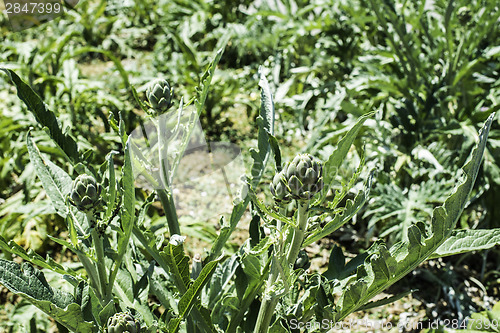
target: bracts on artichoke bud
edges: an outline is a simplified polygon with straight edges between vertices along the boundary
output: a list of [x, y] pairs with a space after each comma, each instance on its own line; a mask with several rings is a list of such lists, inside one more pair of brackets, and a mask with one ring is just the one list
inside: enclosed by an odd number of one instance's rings
[[107, 325], [107, 333], [139, 333], [141, 329], [140, 323], [131, 313], [127, 312], [121, 312], [116, 314], [109, 318]]
[[91, 176], [86, 174], [82, 174], [77, 177], [73, 183], [72, 191], [69, 196], [69, 202], [79, 210], [85, 213], [94, 212], [98, 210], [102, 204], [101, 195], [102, 190], [101, 185], [96, 182], [95, 178]]
[[308, 154], [299, 154], [289, 163], [283, 168], [283, 170], [275, 175], [271, 184], [270, 189], [273, 196], [277, 203], [287, 203], [292, 199], [309, 201], [316, 194], [322, 190], [324, 185], [322, 171], [322, 164], [318, 161]]
[[290, 202], [291, 198], [288, 191], [285, 177], [285, 173], [282, 171], [280, 172], [275, 174], [275, 175], [271, 184], [270, 185], [270, 190], [277, 204], [286, 204]]
[[321, 191], [324, 185], [322, 171], [322, 164], [316, 160], [309, 154], [298, 154], [287, 167], [285, 175], [289, 191], [292, 198], [299, 200], [309, 200], [316, 194]]
[[159, 115], [167, 111], [173, 104], [172, 100], [173, 96], [173, 89], [166, 80], [162, 79], [157, 79], [150, 84], [146, 92], [146, 96], [148, 100], [150, 105], [154, 112], [154, 114]]

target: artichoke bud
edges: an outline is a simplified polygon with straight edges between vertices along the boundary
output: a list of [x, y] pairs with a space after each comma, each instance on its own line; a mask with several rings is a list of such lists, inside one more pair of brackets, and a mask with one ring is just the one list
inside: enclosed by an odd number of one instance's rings
[[151, 83], [146, 92], [146, 96], [151, 106], [156, 113], [160, 114], [166, 112], [172, 105], [173, 89], [166, 80], [162, 79], [157, 79]]
[[101, 188], [100, 184], [97, 184], [95, 178], [91, 176], [86, 174], [82, 174], [75, 179], [72, 190], [69, 197], [69, 202], [79, 210], [83, 212], [88, 212], [97, 209], [101, 203]]
[[322, 190], [323, 186], [322, 166], [320, 162], [316, 161], [310, 154], [298, 154], [287, 167], [285, 176], [290, 194], [294, 199], [301, 200], [310, 200], [314, 195]]
[[276, 173], [270, 186], [270, 190], [276, 202], [281, 203], [286, 203], [290, 202], [291, 199], [288, 192], [286, 183], [285, 182], [283, 170], [282, 172]]
[[127, 312], [121, 312], [115, 314], [109, 318], [107, 325], [107, 333], [139, 333], [141, 328], [138, 320], [133, 317], [131, 313]]
[[302, 269], [306, 270], [310, 267], [310, 263], [309, 258], [306, 252], [307, 251], [301, 250], [300, 251], [296, 260], [294, 264], [294, 270], [297, 269]]

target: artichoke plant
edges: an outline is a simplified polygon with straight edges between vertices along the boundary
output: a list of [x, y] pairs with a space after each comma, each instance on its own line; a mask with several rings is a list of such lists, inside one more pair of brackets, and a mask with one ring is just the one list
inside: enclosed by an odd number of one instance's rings
[[98, 208], [101, 203], [101, 186], [96, 182], [95, 178], [91, 176], [86, 174], [82, 174], [75, 179], [72, 190], [69, 197], [69, 202], [73, 205], [79, 210], [83, 212], [89, 212]]
[[166, 80], [162, 79], [157, 79], [151, 83], [146, 92], [146, 96], [151, 106], [156, 113], [160, 114], [168, 110], [172, 105], [173, 89]]
[[284, 170], [285, 178], [287, 185], [287, 189], [291, 197], [298, 200], [309, 200], [317, 193], [321, 191], [323, 187], [322, 164], [314, 159], [310, 154], [299, 154], [288, 164]]
[[131, 313], [127, 312], [121, 312], [116, 314], [109, 318], [107, 325], [107, 333], [139, 333], [141, 329], [139, 321], [133, 317]]

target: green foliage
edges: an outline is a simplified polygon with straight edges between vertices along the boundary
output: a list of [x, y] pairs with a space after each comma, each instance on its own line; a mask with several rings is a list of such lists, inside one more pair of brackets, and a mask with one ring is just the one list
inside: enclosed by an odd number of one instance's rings
[[0, 259], [0, 265], [1, 269], [0, 282], [6, 286], [10, 291], [22, 296], [31, 302], [36, 306], [62, 324], [73, 331], [80, 332], [93, 332], [93, 324], [84, 320], [81, 310], [80, 305], [76, 304], [76, 300], [72, 295], [49, 286], [42, 272], [34, 268], [29, 264], [26, 263], [22, 265]]
[[491, 230], [454, 230], [449, 238], [436, 250], [432, 256], [434, 258], [454, 255], [466, 252], [473, 251], [484, 250], [499, 245], [500, 241], [498, 228]]
[[[494, 2], [466, 1], [298, 1], [257, 2], [234, 0], [223, 4], [207, 1], [82, 1], [64, 17], [39, 27], [8, 36], [0, 27], [3, 76], [0, 115], [0, 247], [2, 251], [0, 283], [38, 307], [71, 331], [85, 332], [109, 330], [108, 320], [118, 313], [129, 313], [144, 331], [256, 332], [293, 331], [290, 321], [318, 323], [323, 319], [340, 321], [353, 312], [386, 305], [413, 292], [409, 289], [377, 301], [371, 300], [426, 260], [485, 250], [497, 255], [500, 183], [498, 114], [498, 7]], [[203, 221], [185, 222], [175, 201], [172, 184], [199, 120], [209, 141], [225, 139], [242, 146], [247, 172], [237, 194], [230, 192], [230, 215], [221, 215], [217, 227]], [[72, 204], [87, 199], [71, 195], [72, 184], [79, 174], [94, 179], [100, 207], [82, 212]], [[309, 266], [310, 245], [326, 246], [335, 240], [326, 269]], [[30, 263], [65, 279], [74, 289], [72, 294], [59, 289]], [[151, 154], [142, 154], [140, 142], [132, 133], [136, 127], [143, 131], [156, 127], [156, 135], [145, 140]], [[315, 164], [306, 167], [310, 175], [290, 171], [287, 161], [302, 170], [299, 156], [314, 156]], [[31, 332], [49, 325], [39, 314], [25, 318]], [[170, 84], [151, 90], [151, 81], [164, 76]], [[321, 191], [296, 191], [321, 179]], [[149, 182], [148, 187], [138, 188], [137, 169]], [[170, 111], [158, 120], [149, 107]], [[193, 209], [202, 217], [209, 214], [199, 204]], [[345, 243], [345, 231], [360, 241]], [[475, 315], [492, 321], [493, 311]], [[167, 130], [174, 129], [175, 139], [163, 138]], [[485, 257], [482, 270], [495, 266]], [[10, 260], [18, 257], [26, 262], [20, 265]], [[481, 284], [495, 279], [494, 271]]]
[[413, 224], [407, 231], [407, 241], [395, 245], [389, 249], [383, 244], [378, 244], [370, 254], [363, 265], [358, 268], [355, 279], [352, 276], [344, 279], [336, 286], [337, 290], [343, 290], [343, 294], [339, 302], [341, 311], [336, 312], [334, 319], [339, 320], [344, 318], [350, 313], [361, 306], [374, 296], [405, 275], [423, 261], [433, 254], [445, 240], [449, 238], [467, 201], [479, 170], [492, 118], [490, 118], [483, 129], [478, 146], [472, 153], [471, 158], [463, 169], [465, 177], [454, 193], [446, 199], [444, 205], [437, 208], [433, 212], [431, 229], [427, 231], [424, 223]]
[[43, 127], [47, 127], [52, 139], [53, 139], [69, 158], [74, 162], [78, 162], [78, 155], [76, 143], [70, 136], [63, 134], [55, 116], [50, 110], [48, 110], [43, 102], [29, 86], [26, 85], [12, 70], [2, 69], [7, 73], [14, 84], [17, 88], [19, 98], [24, 102], [30, 111], [34, 113], [37, 120]]
[[[167, 216], [170, 232], [170, 242], [166, 245], [139, 221], [151, 203], [148, 199], [137, 216], [133, 166], [137, 161], [128, 144], [125, 148], [121, 179], [117, 182], [111, 158], [104, 166], [107, 171], [106, 206], [102, 210], [108, 217], [102, 221], [99, 209], [80, 214], [71, 207], [77, 200], [72, 193], [92, 197], [102, 192], [97, 190], [100, 186], [92, 176], [79, 176], [73, 188], [69, 188], [70, 176], [59, 167], [46, 163], [29, 136], [28, 147], [38, 175], [54, 205], [68, 221], [69, 241], [53, 238], [77, 255], [86, 273], [84, 277], [68, 277], [76, 289], [73, 296], [48, 285], [42, 273], [27, 264], [20, 265], [3, 260], [4, 271], [0, 281], [12, 291], [25, 297], [70, 330], [88, 332], [103, 328], [113, 314], [127, 309], [134, 309], [147, 329], [163, 328], [170, 332], [176, 332], [183, 326], [197, 325], [204, 331], [215, 332], [217, 326], [231, 332], [241, 325], [248, 325], [251, 306], [262, 293], [262, 302], [257, 315], [255, 332], [264, 332], [280, 323], [274, 310], [284, 295], [282, 307], [293, 308], [293, 295], [300, 292], [300, 284], [296, 283], [305, 270], [295, 265], [303, 247], [329, 235], [350, 220], [365, 202], [371, 183], [371, 178], [353, 201], [348, 201], [344, 208], [337, 207], [342, 199], [338, 198], [324, 207], [323, 202], [329, 193], [320, 195], [323, 185], [306, 197], [296, 196], [297, 209], [291, 220], [286, 217], [286, 207], [275, 213], [258, 200], [254, 191], [258, 187], [267, 162], [273, 152], [279, 167], [281, 153], [274, 139], [274, 104], [266, 78], [261, 76], [261, 114], [257, 121], [259, 128], [258, 150], [251, 151], [254, 162], [247, 183], [234, 206], [229, 225], [223, 226], [200, 270], [195, 267], [190, 275], [189, 259], [183, 245], [185, 238], [179, 234], [174, 207], [170, 205], [170, 188], [157, 190], [166, 211], [173, 210]], [[370, 304], [372, 298], [403, 277], [427, 258], [493, 247], [498, 242], [495, 232], [483, 233], [480, 242], [471, 245], [464, 236], [457, 242], [453, 229], [467, 202], [479, 170], [493, 116], [490, 116], [479, 135], [479, 141], [463, 171], [463, 175], [454, 193], [445, 200], [444, 205], [434, 210], [429, 229], [422, 221], [408, 227], [406, 239], [390, 248], [378, 241], [360, 259], [346, 265], [334, 260], [323, 278], [315, 274], [307, 278], [320, 281], [306, 287], [305, 300], [296, 302], [310, 304], [302, 311], [293, 310], [294, 316], [302, 321], [330, 318], [338, 322], [354, 311], [386, 303]], [[214, 275], [224, 258], [220, 252], [243, 215], [251, 199], [257, 208], [255, 217], [274, 229], [271, 235], [263, 237], [253, 231], [252, 242], [243, 245], [234, 259], [227, 259], [235, 267], [226, 279], [232, 279], [243, 273], [244, 280], [225, 290], [225, 296], [216, 298], [224, 301], [211, 310], [200, 301], [210, 295], [211, 279], [216, 286], [222, 275]], [[322, 165], [307, 155], [300, 155], [291, 163], [297, 172], [287, 172], [287, 187], [296, 176], [304, 183], [322, 176]], [[341, 165], [363, 122], [366, 116], [348, 131], [323, 168], [333, 173]], [[3, 248], [21, 255], [26, 259], [58, 272], [65, 271], [61, 266], [25, 253], [14, 245], [4, 244]], [[331, 221], [311, 231], [308, 226], [312, 212], [308, 205], [324, 210], [323, 217], [331, 215]], [[148, 295], [158, 289], [162, 290], [158, 299], [169, 315], [159, 315], [146, 306]], [[202, 94], [197, 102], [200, 108], [205, 99], [211, 75], [200, 83]], [[152, 274], [166, 274], [169, 287], [156, 285]], [[111, 217], [117, 195], [121, 204]], [[333, 258], [342, 258], [344, 254], [337, 248]], [[322, 302], [311, 303], [309, 298], [315, 299], [323, 294]], [[230, 313], [228, 317], [217, 315], [213, 318], [211, 311], [216, 309], [215, 314]], [[346, 191], [336, 191], [335, 196], [344, 196]], [[154, 260], [151, 265], [145, 255], [149, 255]], [[182, 137], [184, 146], [190, 135]], [[333, 178], [331, 173], [329, 178], [329, 189]], [[169, 299], [178, 299], [174, 306]], [[213, 73], [213, 63], [207, 72]], [[18, 89], [30, 89], [21, 84]], [[340, 298], [334, 304], [335, 294]], [[220, 59], [220, 51], [214, 61]]]

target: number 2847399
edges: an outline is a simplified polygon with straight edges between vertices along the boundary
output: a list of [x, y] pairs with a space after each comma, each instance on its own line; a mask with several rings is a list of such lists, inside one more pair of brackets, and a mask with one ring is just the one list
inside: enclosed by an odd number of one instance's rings
[[6, 2], [5, 5], [5, 10], [7, 14], [19, 15], [25, 14], [29, 15], [34, 14], [49, 14], [53, 13], [57, 14], [61, 13], [63, 9], [61, 3], [39, 2], [18, 3]]

